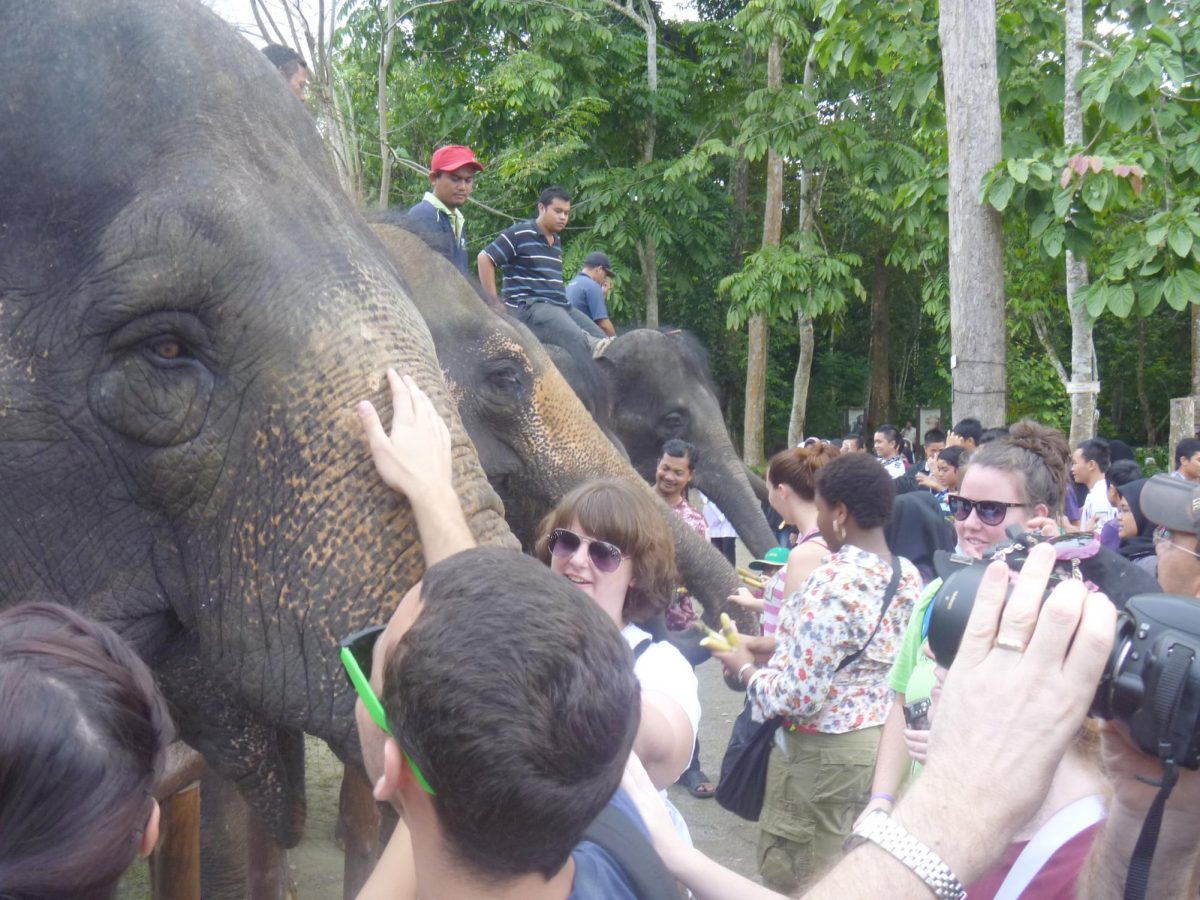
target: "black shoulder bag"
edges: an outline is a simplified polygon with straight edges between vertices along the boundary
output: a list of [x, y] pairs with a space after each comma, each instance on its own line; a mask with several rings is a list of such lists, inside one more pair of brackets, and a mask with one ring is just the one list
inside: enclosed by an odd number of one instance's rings
[[[724, 808], [749, 821], [755, 821], [759, 819], [764, 798], [769, 756], [774, 735], [786, 718], [779, 715], [761, 723], [753, 721], [751, 713], [751, 700], [747, 697], [744, 707], [734, 723], [730, 739], [722, 761], [718, 786], [715, 795], [717, 802]], [[837, 668], [838, 673], [859, 658], [878, 632], [898, 586], [901, 568], [899, 558], [893, 556], [891, 579], [884, 594], [880, 617], [874, 629], [862, 647], [842, 660]]]

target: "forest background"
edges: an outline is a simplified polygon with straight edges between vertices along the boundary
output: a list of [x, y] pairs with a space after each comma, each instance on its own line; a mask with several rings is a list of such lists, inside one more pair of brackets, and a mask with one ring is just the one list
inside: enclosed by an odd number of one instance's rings
[[[919, 407], [951, 412], [946, 113], [936, 0], [674, 0], [667, 13], [686, 5], [696, 20], [665, 18], [661, 3], [645, 0], [250, 0], [257, 40], [291, 44], [308, 58], [313, 75], [309, 101], [347, 190], [367, 208], [415, 204], [429, 184], [424, 170], [435, 147], [467, 143], [486, 165], [467, 209], [471, 258], [505, 226], [532, 215], [538, 189], [557, 182], [574, 195], [563, 263], [569, 279], [590, 250], [605, 250], [615, 265], [609, 307], [617, 327], [672, 325], [692, 330], [706, 346], [730, 431], [740, 441], [748, 388], [748, 329], [765, 340], [765, 406], [761, 441], [753, 434], [745, 455], [751, 463], [805, 434], [841, 436], [848, 410], [866, 409], [868, 423], [918, 421]], [[1100, 385], [1096, 431], [1143, 447], [1166, 440], [1169, 398], [1200, 392], [1200, 0], [996, 0], [996, 53], [1003, 158], [980, 185], [980, 198], [1002, 215], [1008, 421], [1028, 415], [1068, 431], [1072, 333], [1064, 275], [1067, 251], [1087, 266], [1090, 282], [1073, 293], [1092, 332]], [[1082, 70], [1073, 85], [1082, 111], [1083, 135], [1070, 145], [1064, 138], [1064, 56], [1068, 13], [1082, 23]], [[782, 170], [782, 190], [770, 190], [771, 164]]]

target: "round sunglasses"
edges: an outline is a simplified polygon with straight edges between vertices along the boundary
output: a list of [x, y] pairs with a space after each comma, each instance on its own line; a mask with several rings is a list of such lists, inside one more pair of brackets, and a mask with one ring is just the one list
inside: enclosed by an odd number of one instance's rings
[[625, 557], [620, 548], [610, 542], [583, 537], [568, 529], [559, 528], [551, 531], [548, 540], [548, 547], [553, 556], [564, 559], [572, 556], [584, 542], [588, 545], [588, 556], [598, 571], [605, 573], [615, 572]]
[[982, 500], [972, 500], [953, 494], [947, 496], [947, 502], [951, 513], [957, 521], [966, 521], [974, 509], [982, 523], [991, 526], [996, 526], [1002, 523], [1006, 516], [1009, 508], [1023, 508], [1027, 504], [1002, 501]]

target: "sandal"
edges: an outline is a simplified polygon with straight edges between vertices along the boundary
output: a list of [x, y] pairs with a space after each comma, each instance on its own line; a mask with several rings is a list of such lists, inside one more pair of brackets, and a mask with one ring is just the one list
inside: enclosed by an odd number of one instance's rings
[[687, 789], [692, 796], [698, 799], [712, 798], [715, 794], [716, 788], [707, 775], [698, 768], [686, 770], [676, 783]]

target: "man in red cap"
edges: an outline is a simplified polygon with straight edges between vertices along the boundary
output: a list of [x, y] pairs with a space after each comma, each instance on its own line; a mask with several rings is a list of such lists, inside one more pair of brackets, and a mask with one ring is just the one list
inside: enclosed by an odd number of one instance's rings
[[469, 147], [459, 145], [448, 145], [437, 149], [432, 156], [429, 175], [431, 190], [426, 193], [421, 201], [409, 209], [405, 222], [406, 227], [419, 234], [435, 249], [451, 260], [460, 271], [467, 275], [467, 238], [464, 214], [460, 210], [471, 194], [476, 173], [484, 170]]

